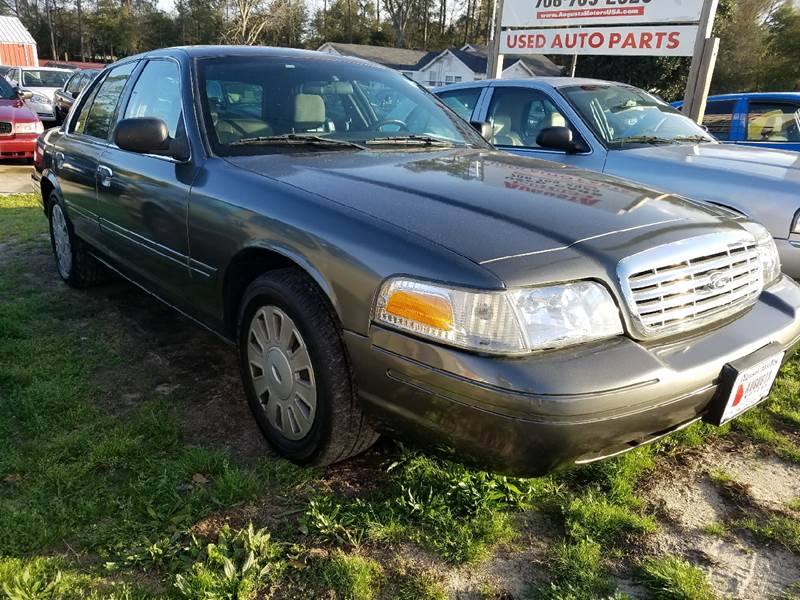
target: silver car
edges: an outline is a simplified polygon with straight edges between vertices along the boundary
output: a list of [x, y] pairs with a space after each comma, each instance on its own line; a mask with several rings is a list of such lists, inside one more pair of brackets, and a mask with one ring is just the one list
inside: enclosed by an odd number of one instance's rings
[[496, 147], [516, 154], [560, 162], [626, 178], [657, 189], [727, 207], [765, 225], [774, 237], [780, 253], [784, 272], [797, 279], [800, 274], [800, 153], [721, 144], [701, 127], [655, 96], [630, 85], [599, 80], [559, 77], [524, 80], [491, 80], [446, 86], [433, 90], [447, 104], [464, 118], [479, 127]]
[[56, 117], [54, 106], [54, 97], [55, 91], [61, 89], [73, 71], [68, 69], [56, 68], [28, 67], [12, 67], [5, 76], [15, 87], [32, 92], [32, 97], [25, 101], [29, 108], [34, 111], [47, 126], [55, 123]]

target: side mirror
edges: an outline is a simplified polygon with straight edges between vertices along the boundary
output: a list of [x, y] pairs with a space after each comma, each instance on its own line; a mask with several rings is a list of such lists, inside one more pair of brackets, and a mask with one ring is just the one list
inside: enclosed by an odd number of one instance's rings
[[491, 123], [487, 122], [479, 122], [471, 122], [471, 125], [479, 132], [482, 137], [488, 141], [491, 141], [493, 134], [493, 128]]
[[26, 90], [22, 90], [18, 88], [15, 88], [15, 90], [19, 99], [24, 100], [28, 100], [32, 98], [34, 94], [30, 91]]
[[577, 143], [573, 140], [572, 132], [568, 127], [562, 126], [556, 126], [554, 127], [548, 127], [541, 130], [536, 139], [536, 143], [539, 147], [548, 149], [559, 150], [569, 153], [582, 152], [587, 151], [583, 144]]
[[172, 157], [180, 161], [187, 160], [182, 144], [171, 143], [167, 126], [162, 119], [147, 117], [135, 118], [123, 119], [118, 123], [114, 133], [114, 142], [121, 149], [142, 154], [153, 154]]

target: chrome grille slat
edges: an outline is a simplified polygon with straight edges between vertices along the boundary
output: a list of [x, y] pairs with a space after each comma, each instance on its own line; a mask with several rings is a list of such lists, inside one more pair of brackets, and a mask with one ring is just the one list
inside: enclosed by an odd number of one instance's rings
[[[633, 296], [639, 306], [645, 305], [647, 303], [654, 300], [663, 300], [667, 301], [669, 297], [675, 295], [679, 296], [688, 293], [693, 293], [696, 288], [708, 285], [711, 281], [711, 275], [706, 275], [699, 278], [681, 280], [675, 283], [665, 286], [661, 286], [656, 289], [651, 291], [641, 292], [633, 291]], [[749, 275], [761, 267], [759, 264], [749, 263], [739, 267], [735, 267], [727, 271], [732, 277], [737, 278]]]
[[622, 289], [635, 326], [642, 337], [655, 337], [696, 328], [721, 319], [746, 308], [755, 302], [763, 287], [762, 271], [758, 251], [752, 235], [745, 231], [732, 230], [697, 237], [654, 248], [627, 258], [618, 264], [618, 273]]

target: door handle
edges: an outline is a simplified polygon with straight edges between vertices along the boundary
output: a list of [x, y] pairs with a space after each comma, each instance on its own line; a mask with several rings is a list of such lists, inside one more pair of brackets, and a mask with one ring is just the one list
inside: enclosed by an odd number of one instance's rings
[[63, 152], [58, 151], [60, 152], [56, 152], [55, 157], [55, 166], [56, 170], [61, 170], [59, 169], [63, 166], [65, 159]]
[[97, 168], [97, 173], [100, 178], [100, 183], [105, 187], [111, 187], [111, 180], [113, 176], [113, 171], [108, 167], [100, 164]]

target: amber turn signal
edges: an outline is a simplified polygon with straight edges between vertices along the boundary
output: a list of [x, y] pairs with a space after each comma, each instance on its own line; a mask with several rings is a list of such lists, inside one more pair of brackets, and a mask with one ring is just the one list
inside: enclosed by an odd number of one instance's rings
[[451, 330], [453, 326], [453, 317], [452, 308], [448, 300], [440, 296], [405, 290], [398, 290], [391, 294], [386, 305], [385, 311], [394, 316], [413, 321], [438, 329], [445, 331]]

